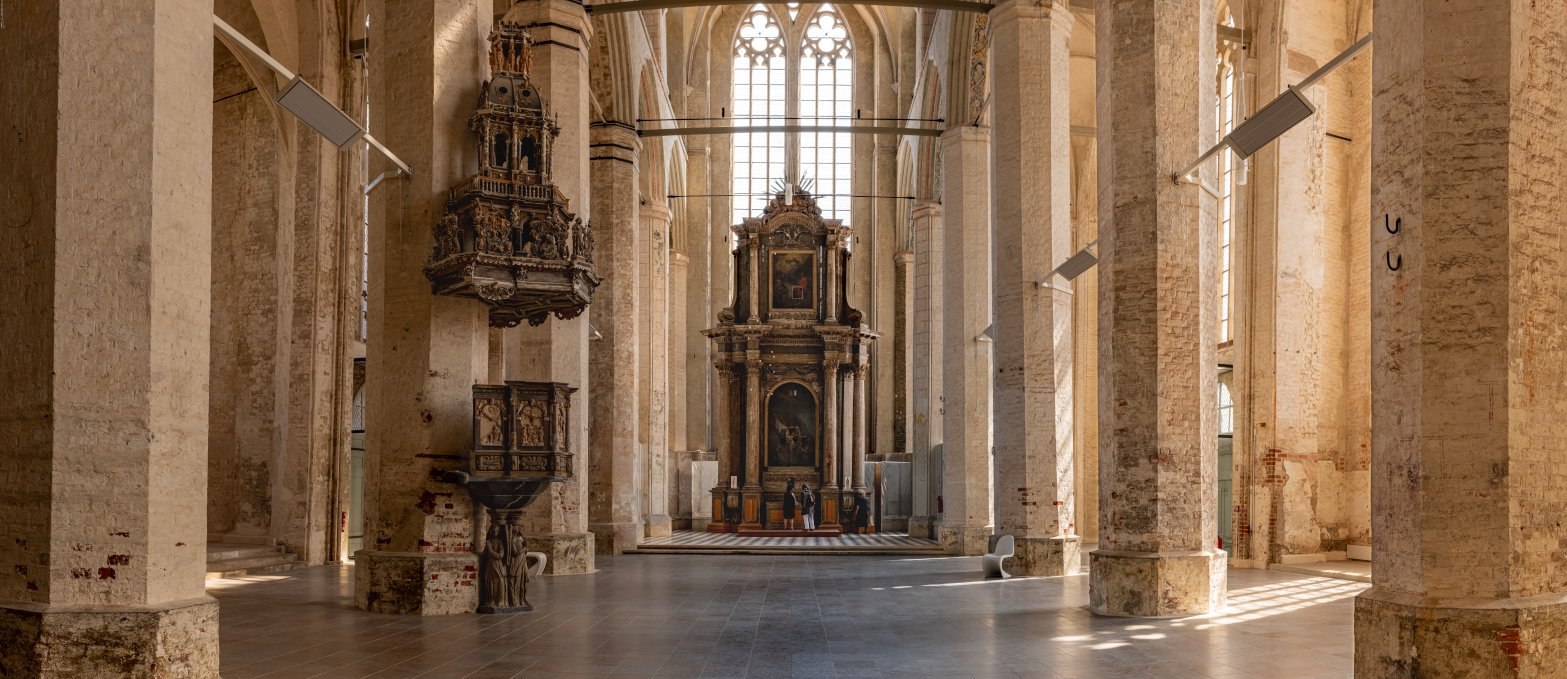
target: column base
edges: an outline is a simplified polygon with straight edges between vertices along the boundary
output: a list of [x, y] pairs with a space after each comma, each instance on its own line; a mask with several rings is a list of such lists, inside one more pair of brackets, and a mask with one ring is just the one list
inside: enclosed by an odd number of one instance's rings
[[1375, 587], [1358, 595], [1355, 601], [1355, 677], [1371, 679], [1511, 678], [1537, 678], [1561, 676], [1567, 651], [1567, 602], [1559, 595], [1445, 604], [1441, 606], [1420, 605], [1429, 599], [1381, 592]]
[[1090, 553], [1090, 612], [1106, 616], [1160, 618], [1200, 615], [1216, 611], [1224, 607], [1227, 593], [1227, 555], [1221, 550], [1194, 552], [1139, 552], [1096, 550]]
[[953, 526], [943, 525], [938, 522], [936, 529], [941, 546], [947, 553], [955, 555], [977, 556], [985, 554], [988, 548], [989, 537], [993, 532], [992, 526]]
[[128, 677], [217, 677], [219, 671], [218, 602], [207, 595], [198, 598], [150, 606], [57, 606], [17, 604], [0, 607], [0, 675], [30, 679], [57, 679]]
[[1008, 571], [1016, 575], [1043, 576], [1060, 576], [1077, 575], [1081, 573], [1080, 536], [1057, 536], [1055, 537], [1015, 537], [1015, 557], [1007, 562], [1005, 566]]
[[594, 523], [589, 526], [590, 533], [594, 538], [596, 554], [618, 555], [629, 549], [634, 549], [642, 537], [644, 528], [642, 522], [628, 522], [626, 523]]
[[673, 522], [671, 517], [666, 515], [654, 515], [647, 518], [645, 524], [646, 536], [651, 538], [658, 537], [667, 537], [672, 535], [673, 529]]
[[527, 536], [528, 550], [545, 553], [549, 558], [543, 573], [551, 575], [585, 574], [595, 571], [594, 534], [584, 532], [531, 535]]
[[470, 553], [441, 553], [437, 554], [362, 550], [355, 554], [355, 605], [362, 610], [379, 613], [427, 616], [473, 613], [479, 604], [477, 555]]
[[934, 517], [926, 516], [911, 516], [908, 521], [908, 527], [907, 531], [910, 537], [932, 539], [936, 536], [933, 531], [935, 523]]

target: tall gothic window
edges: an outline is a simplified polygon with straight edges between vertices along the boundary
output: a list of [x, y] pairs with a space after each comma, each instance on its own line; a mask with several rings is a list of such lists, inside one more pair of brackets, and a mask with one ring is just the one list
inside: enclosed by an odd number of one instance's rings
[[[803, 12], [798, 2], [774, 8], [761, 4], [751, 6], [736, 35], [732, 94], [733, 116], [737, 125], [801, 125], [849, 127], [853, 117], [853, 76], [852, 43], [845, 20], [831, 3]], [[852, 140], [849, 133], [827, 132], [779, 133], [740, 133], [733, 136], [733, 223], [760, 212], [770, 192], [784, 180], [793, 179], [815, 194], [826, 218], [850, 221]]]
[[[1236, 218], [1237, 161], [1232, 152], [1220, 153], [1218, 181], [1220, 235], [1219, 290], [1219, 333], [1218, 342], [1229, 342], [1233, 337], [1231, 320], [1233, 247]], [[1238, 121], [1236, 52], [1233, 46], [1221, 43], [1218, 58], [1218, 76], [1216, 106], [1216, 130], [1219, 140], [1232, 132]], [[1234, 27], [1234, 18], [1221, 9], [1225, 26]]]

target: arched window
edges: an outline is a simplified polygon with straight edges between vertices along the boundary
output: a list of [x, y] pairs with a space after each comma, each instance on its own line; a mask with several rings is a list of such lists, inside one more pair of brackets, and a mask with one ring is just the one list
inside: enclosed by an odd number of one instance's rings
[[[832, 4], [822, 4], [807, 15], [796, 2], [774, 8], [759, 3], [750, 7], [736, 34], [732, 97], [735, 125], [777, 125], [790, 124], [849, 127], [853, 116], [853, 76], [852, 43], [845, 20]], [[787, 180], [794, 180], [816, 196], [826, 218], [850, 221], [852, 135], [833, 132], [805, 132], [801, 133], [741, 133], [733, 136], [733, 222], [758, 214], [772, 193]]]
[[[1218, 185], [1218, 201], [1220, 236], [1218, 342], [1223, 343], [1232, 340], [1232, 277], [1233, 247], [1237, 213], [1236, 196], [1238, 162], [1232, 153], [1220, 153]], [[1237, 52], [1234, 46], [1221, 41], [1217, 58], [1216, 134], [1219, 140], [1231, 133], [1239, 120], [1240, 110], [1238, 95]], [[1235, 28], [1235, 19], [1226, 7], [1220, 6], [1220, 15], [1223, 25]]]
[[[763, 5], [756, 5], [749, 11], [736, 36], [732, 96], [733, 116], [739, 125], [782, 125], [786, 114], [787, 60], [783, 30], [775, 15]], [[733, 203], [736, 223], [757, 211], [754, 196], [765, 194], [772, 181], [782, 179], [786, 165], [785, 135], [781, 133], [741, 133], [733, 136], [733, 191], [737, 196]]]
[[[853, 93], [853, 76], [851, 47], [846, 25], [832, 5], [823, 5], [805, 27], [800, 62], [800, 115], [802, 124], [847, 127], [852, 119]], [[819, 201], [824, 217], [849, 221], [850, 167], [852, 150], [850, 133], [824, 132], [806, 132], [799, 139], [801, 177], [814, 182], [812, 193], [823, 196]]]

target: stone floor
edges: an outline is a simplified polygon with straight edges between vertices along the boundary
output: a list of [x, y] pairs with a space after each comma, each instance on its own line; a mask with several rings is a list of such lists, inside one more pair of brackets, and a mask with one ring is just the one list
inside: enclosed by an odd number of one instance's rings
[[208, 583], [220, 603], [223, 675], [227, 679], [267, 677], [488, 678], [615, 677], [1009, 677], [1138, 679], [1144, 677], [1350, 677], [1352, 661], [1352, 602], [1363, 583], [1258, 570], [1231, 570], [1231, 608], [1214, 616], [1163, 621], [1099, 618], [1086, 612], [1087, 576], [983, 581], [977, 559], [828, 556], [632, 555], [600, 558], [597, 574], [543, 578], [533, 589], [534, 613], [507, 616], [398, 617], [358, 612], [351, 601], [352, 567], [328, 566]]

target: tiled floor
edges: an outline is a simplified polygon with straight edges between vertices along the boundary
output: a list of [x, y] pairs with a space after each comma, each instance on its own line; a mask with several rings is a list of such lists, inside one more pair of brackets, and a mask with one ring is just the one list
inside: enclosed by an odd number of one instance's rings
[[906, 533], [845, 534], [831, 537], [811, 536], [766, 537], [698, 531], [676, 531], [670, 536], [644, 539], [638, 544], [639, 551], [676, 551], [698, 549], [763, 552], [794, 551], [827, 552], [940, 553], [940, 544], [933, 540], [911, 537]]
[[1253, 570], [1230, 571], [1231, 609], [1215, 616], [1163, 621], [1099, 618], [1086, 612], [1087, 576], [983, 581], [977, 559], [826, 556], [630, 555], [600, 558], [596, 574], [542, 578], [532, 591], [536, 612], [509, 616], [467, 615], [425, 619], [362, 613], [351, 607], [352, 567], [326, 566], [240, 580], [213, 581], [212, 593], [220, 600], [223, 674], [226, 679], [266, 677], [488, 678], [607, 677], [1010, 677], [1139, 679], [1143, 677], [1350, 677], [1352, 652], [1352, 597], [1367, 586], [1356, 582]]

